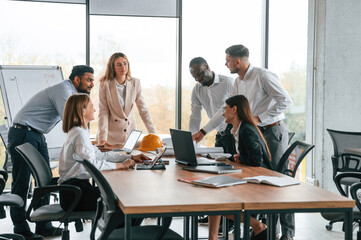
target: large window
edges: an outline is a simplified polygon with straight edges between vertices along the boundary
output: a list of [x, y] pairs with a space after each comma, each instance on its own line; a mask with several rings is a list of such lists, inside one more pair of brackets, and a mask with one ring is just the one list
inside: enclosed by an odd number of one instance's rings
[[[1, 24], [0, 33], [0, 65], [58, 65], [62, 67], [64, 78], [68, 78], [73, 65], [85, 64], [85, 5], [71, 4], [45, 3], [18, 1], [0, 1], [0, 20]], [[1, 98], [0, 101], [0, 125], [6, 124], [4, 106]], [[5, 157], [3, 148], [0, 152], [0, 167], [2, 167]], [[8, 180], [8, 185], [12, 182]]]
[[[191, 99], [191, 92], [195, 82], [189, 71], [189, 63], [192, 58], [201, 56], [206, 59], [212, 71], [224, 75], [230, 76], [236, 78], [236, 74], [231, 75], [228, 69], [225, 65], [225, 49], [230, 46], [236, 44], [242, 44], [248, 47], [250, 51], [250, 59], [251, 63], [257, 66], [261, 66], [262, 52], [262, 0], [231, 0], [227, 1], [211, 0], [183, 0], [183, 47], [182, 92], [182, 129], [188, 129]], [[216, 130], [206, 136], [201, 145], [214, 146]], [[208, 121], [208, 117], [203, 110], [201, 126], [205, 125]]]
[[[305, 109], [306, 101], [306, 75], [307, 53], [307, 28], [308, 6], [308, 2], [303, 0], [296, 0], [292, 1], [282, 0], [271, 0], [270, 3], [269, 57], [269, 69], [274, 72], [277, 73], [283, 85], [290, 95], [293, 101], [293, 105], [286, 114], [285, 122], [288, 130], [296, 133], [292, 141], [298, 140], [305, 141], [306, 123]], [[303, 173], [304, 173], [304, 166], [300, 166]]]
[[[150, 111], [153, 121], [156, 126], [158, 133], [169, 133], [169, 128], [174, 128], [175, 120], [175, 95], [177, 50], [177, 20], [173, 18], [124, 17], [91, 16], [91, 64], [95, 70], [96, 81], [105, 73], [106, 64], [110, 56], [115, 52], [122, 52], [127, 55], [131, 68], [132, 76], [140, 79], [144, 98]], [[136, 119], [137, 128], [147, 134], [147, 130], [140, 117], [136, 108], [134, 108]], [[99, 81], [96, 82], [96, 87], [92, 94], [92, 99], [96, 107], [98, 107], [98, 97]], [[96, 133], [96, 128], [97, 121], [93, 121], [92, 133]]]

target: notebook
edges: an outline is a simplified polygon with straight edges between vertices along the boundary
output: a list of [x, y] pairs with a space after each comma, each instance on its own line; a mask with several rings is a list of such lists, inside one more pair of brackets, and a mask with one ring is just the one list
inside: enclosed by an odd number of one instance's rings
[[170, 132], [173, 146], [174, 150], [175, 160], [178, 163], [188, 165], [227, 165], [224, 163], [213, 160], [210, 160], [206, 158], [197, 158], [196, 156], [191, 132], [187, 131], [180, 130], [174, 129], [170, 129]]
[[246, 183], [246, 181], [241, 179], [233, 178], [228, 176], [220, 175], [221, 176], [216, 176], [192, 181], [192, 183], [197, 185], [209, 187], [217, 188], [221, 187], [232, 186]]
[[242, 172], [242, 169], [234, 169], [233, 166], [227, 165], [223, 166], [187, 166], [182, 168], [185, 170], [197, 172], [202, 172], [218, 174], [225, 174], [229, 173]]
[[159, 169], [165, 169], [165, 168], [164, 164], [159, 165], [159, 167], [155, 164], [159, 161], [166, 150], [166, 145], [164, 145], [161, 150], [152, 161], [150, 164], [137, 164], [136, 167], [137, 170], [142, 170]]
[[128, 154], [131, 153], [139, 138], [142, 132], [143, 131], [137, 130], [132, 130], [130, 134], [129, 134], [127, 139], [123, 147], [124, 148], [119, 148], [111, 150], [113, 151], [124, 151], [128, 153]]

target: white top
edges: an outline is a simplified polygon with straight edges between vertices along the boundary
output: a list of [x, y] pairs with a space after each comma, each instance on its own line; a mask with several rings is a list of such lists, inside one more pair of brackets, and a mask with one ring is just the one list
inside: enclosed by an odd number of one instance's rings
[[90, 176], [81, 163], [76, 162], [76, 159], [86, 159], [90, 161], [97, 169], [102, 170], [109, 170], [117, 168], [115, 162], [122, 162], [131, 157], [130, 155], [122, 155], [118, 153], [110, 152], [101, 152], [97, 147], [92, 145], [89, 134], [88, 130], [81, 127], [73, 127], [67, 134], [67, 138], [65, 142], [61, 151], [59, 163], [59, 173], [60, 177], [58, 182], [61, 183], [72, 178], [85, 179], [91, 178]]
[[239, 130], [242, 123], [242, 121], [240, 121], [240, 122], [237, 129], [236, 130], [234, 126], [231, 130], [231, 134], [232, 132], [235, 142], [235, 148], [237, 153], [239, 154], [239, 148], [238, 150], [239, 142]]
[[[189, 123], [189, 130], [192, 134], [196, 132], [200, 129], [201, 117], [202, 106], [210, 119], [216, 114], [218, 110], [222, 108], [232, 89], [234, 83], [234, 79], [232, 78], [214, 73], [214, 83], [210, 86], [204, 86], [199, 83], [195, 85], [192, 91], [191, 102], [191, 113]], [[222, 124], [216, 127], [217, 132], [225, 130], [227, 125], [224, 121]]]
[[124, 110], [125, 102], [125, 94], [126, 82], [128, 81], [125, 81], [122, 85], [117, 82], [119, 81], [116, 81], [116, 85], [119, 99], [121, 105]]
[[[254, 67], [250, 65], [243, 79], [237, 78], [236, 79], [232, 90], [230, 96], [239, 95], [245, 95], [249, 101], [251, 110], [253, 116], [259, 116], [262, 123], [258, 126], [265, 126], [272, 124], [285, 118], [284, 112], [291, 107], [293, 103], [289, 95], [280, 82], [276, 74], [273, 73], [266, 69], [262, 68]], [[203, 128], [207, 133], [211, 131], [221, 124], [222, 124], [224, 120], [223, 113], [224, 109], [222, 107], [215, 115]]]

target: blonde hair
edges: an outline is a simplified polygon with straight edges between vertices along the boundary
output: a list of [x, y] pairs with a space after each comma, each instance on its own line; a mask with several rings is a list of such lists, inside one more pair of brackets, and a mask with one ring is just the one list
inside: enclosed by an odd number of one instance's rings
[[64, 109], [63, 120], [63, 124], [62, 128], [65, 133], [69, 132], [72, 127], [76, 126], [83, 126], [84, 122], [83, 113], [83, 109], [89, 104], [90, 100], [90, 99], [89, 95], [82, 93], [78, 93], [80, 94], [75, 94], [70, 96], [67, 101]]
[[104, 75], [100, 78], [100, 82], [102, 83], [109, 80], [114, 79], [115, 77], [114, 63], [117, 58], [121, 57], [125, 59], [126, 59], [128, 66], [128, 70], [126, 74], [127, 78], [129, 79], [131, 78], [131, 74], [130, 65], [129, 61], [126, 55], [120, 52], [118, 52], [113, 54], [112, 54], [108, 61], [106, 70]]

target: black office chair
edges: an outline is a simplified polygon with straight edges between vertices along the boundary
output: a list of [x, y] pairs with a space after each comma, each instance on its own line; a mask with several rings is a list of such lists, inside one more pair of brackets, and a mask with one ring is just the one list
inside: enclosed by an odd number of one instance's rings
[[[351, 178], [358, 179], [358, 181], [350, 186], [350, 192], [353, 199], [354, 199], [356, 203], [356, 207], [354, 207], [353, 212], [353, 217], [354, 227], [353, 229], [358, 226], [357, 239], [357, 240], [361, 240], [361, 214], [360, 193], [358, 193], [359, 188], [360, 190], [361, 184], [361, 172], [342, 172], [335, 175], [335, 183], [337, 188], [341, 195], [347, 197], [347, 193], [344, 188], [343, 189], [342, 183], [344, 179]], [[340, 219], [340, 221], [344, 221], [344, 214], [342, 213], [334, 213], [335, 217]]]
[[[353, 154], [345, 153], [346, 148], [361, 148], [361, 132], [351, 132], [341, 131], [330, 129], [326, 129], [330, 136], [333, 144], [334, 152], [331, 158], [332, 165], [333, 169], [333, 179], [336, 185], [335, 177], [338, 173], [343, 172], [361, 172], [361, 157], [357, 155]], [[325, 226], [327, 230], [331, 231], [333, 227], [333, 223], [338, 222], [343, 222], [344, 219], [342, 215], [334, 213], [320, 213], [324, 218], [330, 222]], [[354, 183], [360, 180], [356, 178], [346, 177], [341, 179], [341, 184], [344, 188], [346, 194], [348, 197], [348, 190], [350, 186]]]
[[[301, 163], [305, 158], [306, 156], [315, 146], [310, 144], [304, 143], [300, 141], [296, 141], [290, 146], [288, 148], [282, 156], [275, 170], [283, 174], [290, 176], [294, 178]], [[256, 218], [263, 220], [261, 221], [265, 223], [267, 222], [267, 220], [264, 215], [261, 215]]]
[[[124, 215], [119, 206], [118, 200], [107, 181], [98, 169], [91, 164], [88, 160], [76, 160], [81, 163], [82, 163], [93, 179], [99, 188], [101, 196], [98, 200], [97, 210], [95, 220], [93, 223], [90, 239], [95, 240], [95, 233], [97, 229], [101, 229], [101, 234], [98, 240], [113, 239], [124, 239], [124, 228], [116, 228], [124, 223]], [[165, 240], [172, 239], [174, 240], [183, 239], [180, 235], [169, 229], [172, 218], [168, 217], [163, 219], [163, 225], [161, 226], [156, 225], [152, 226], [135, 226], [131, 227], [132, 239], [137, 239], [141, 240], [145, 239], [150, 240], [152, 239], [157, 240], [161, 239]]]
[[300, 141], [296, 141], [290, 146], [282, 156], [277, 166], [276, 171], [290, 176], [295, 177], [298, 168], [301, 163], [305, 157], [315, 146], [313, 145], [307, 144]]
[[[82, 224], [80, 219], [93, 219], [96, 212], [73, 212], [73, 210], [78, 203], [81, 197], [81, 190], [77, 186], [64, 184], [58, 185], [57, 182], [57, 178], [52, 178], [52, 172], [47, 162], [37, 150], [29, 143], [25, 143], [15, 148], [28, 164], [35, 180], [35, 185], [33, 197], [29, 207], [28, 206], [26, 217], [30, 222], [49, 221], [58, 221], [64, 224], [64, 229], [62, 233], [62, 240], [68, 240], [69, 236], [68, 223], [72, 221], [76, 221], [76, 231], [78, 232], [83, 230]], [[75, 196], [72, 204], [67, 211], [63, 210], [59, 204], [52, 204], [46, 205], [36, 208], [43, 197], [53, 192], [57, 192], [60, 190], [66, 190], [72, 192]]]
[[[5, 206], [14, 207], [19, 207], [23, 206], [24, 202], [23, 201], [18, 195], [9, 193], [4, 193], [3, 191], [5, 187], [8, 176], [7, 172], [5, 171], [0, 170], [0, 176], [1, 174], [0, 181], [0, 219], [2, 219], [6, 218], [6, 213], [4, 208]], [[24, 236], [17, 234], [1, 234], [0, 232], [0, 240], [3, 239], [7, 239], [24, 240]]]

